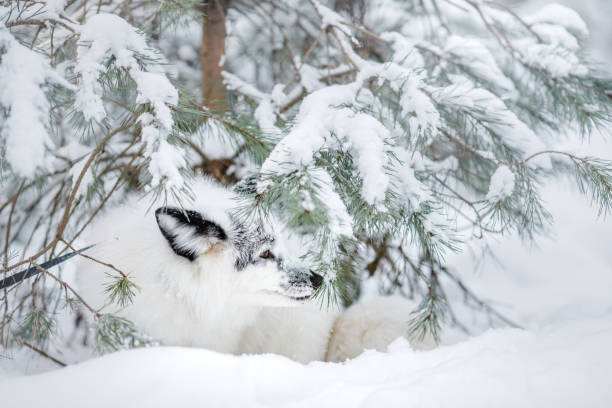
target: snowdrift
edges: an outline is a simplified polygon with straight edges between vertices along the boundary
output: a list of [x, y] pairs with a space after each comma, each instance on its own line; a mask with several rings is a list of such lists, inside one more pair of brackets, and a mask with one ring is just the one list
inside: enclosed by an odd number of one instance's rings
[[413, 351], [402, 338], [390, 345], [388, 353], [369, 351], [344, 364], [314, 363], [302, 365], [276, 355], [233, 356], [200, 349], [164, 347], [123, 351], [43, 374], [8, 379], [0, 383], [3, 407], [162, 407], [403, 407], [556, 407], [612, 407], [612, 390], [610, 386], [612, 355], [608, 350], [612, 340], [612, 320], [607, 317], [554, 329], [531, 331], [512, 329], [490, 330], [479, 336], [460, 343], [428, 351]]

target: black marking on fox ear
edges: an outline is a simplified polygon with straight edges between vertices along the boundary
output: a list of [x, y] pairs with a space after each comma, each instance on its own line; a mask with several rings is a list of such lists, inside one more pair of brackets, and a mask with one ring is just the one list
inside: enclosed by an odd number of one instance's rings
[[155, 214], [158, 226], [162, 234], [166, 239], [175, 253], [192, 261], [199, 255], [204, 252], [212, 245], [211, 240], [218, 240], [223, 241], [227, 239], [225, 231], [218, 225], [203, 218], [201, 214], [195, 211], [187, 210], [171, 207], [161, 207], [156, 210]]

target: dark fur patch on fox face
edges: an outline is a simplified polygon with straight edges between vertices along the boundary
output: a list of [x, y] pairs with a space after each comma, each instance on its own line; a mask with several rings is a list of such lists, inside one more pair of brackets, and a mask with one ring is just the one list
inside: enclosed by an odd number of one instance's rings
[[286, 259], [281, 255], [272, 253], [274, 237], [255, 226], [250, 226], [234, 221], [231, 240], [235, 253], [235, 269], [239, 272], [251, 266], [261, 265], [267, 262], [273, 263], [275, 269], [282, 273], [279, 285], [285, 295], [296, 298], [308, 297], [322, 284], [323, 278], [312, 271], [298, 259]]
[[259, 261], [261, 253], [270, 247], [274, 240], [273, 236], [264, 232], [258, 227], [253, 227], [249, 228], [243, 224], [235, 222], [232, 237], [232, 241], [236, 254], [235, 267], [239, 272], [249, 265]]

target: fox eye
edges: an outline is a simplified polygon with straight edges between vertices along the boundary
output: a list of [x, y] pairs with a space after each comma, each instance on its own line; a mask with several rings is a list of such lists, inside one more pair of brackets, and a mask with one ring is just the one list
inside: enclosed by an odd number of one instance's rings
[[270, 250], [264, 250], [259, 256], [264, 259], [274, 259], [275, 257], [271, 252]]

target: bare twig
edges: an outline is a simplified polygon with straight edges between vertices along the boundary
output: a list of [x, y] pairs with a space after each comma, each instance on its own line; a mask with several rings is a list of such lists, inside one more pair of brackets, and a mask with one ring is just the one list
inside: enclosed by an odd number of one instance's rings
[[19, 196], [23, 190], [24, 184], [25, 184], [25, 180], [20, 183], [19, 189], [15, 195], [14, 195], [11, 206], [7, 223], [5, 240], [4, 255], [4, 259], [3, 264], [5, 270], [8, 265], [8, 251], [10, 239], [10, 233], [12, 222], [12, 220], [17, 201]]
[[502, 321], [510, 326], [514, 328], [522, 328], [522, 326], [518, 324], [501, 313], [491, 306], [486, 302], [481, 299], [468, 288], [461, 280], [451, 273], [445, 268], [441, 268], [442, 272], [447, 276], [461, 289], [465, 296], [473, 301], [480, 307], [484, 309], [489, 313], [495, 316]]
[[46, 269], [39, 265], [34, 262], [33, 259], [29, 259], [29, 262], [35, 267], [45, 274], [49, 276], [63, 287], [68, 290], [93, 314], [97, 317], [101, 317], [101, 314], [88, 304], [70, 285], [66, 282], [62, 280], [52, 273]]
[[16, 340], [18, 343], [29, 348], [34, 351], [46, 358], [52, 361], [58, 365], [62, 367], [66, 367], [68, 365], [67, 364], [53, 357], [44, 351], [29, 343], [17, 336]]
[[79, 176], [74, 183], [71, 193], [65, 205], [64, 213], [60, 223], [56, 231], [55, 236], [46, 246], [36, 253], [21, 261], [15, 263], [4, 268], [3, 272], [9, 271], [40, 257], [49, 251], [54, 249], [61, 238], [70, 217], [72, 204], [74, 201], [79, 187], [87, 171], [94, 161], [95, 157], [100, 153], [108, 141], [116, 134], [129, 128], [135, 124], [138, 118], [134, 118], [134, 119], [110, 132], [107, 134], [91, 153], [87, 161], [83, 167]]
[[83, 257], [97, 263], [112, 269], [117, 272], [125, 279], [127, 278], [126, 274], [117, 268], [113, 265], [109, 263], [104, 262], [88, 255], [76, 249], [66, 241], [63, 239], [61, 239], [62, 244], [63, 243], [74, 252]]

